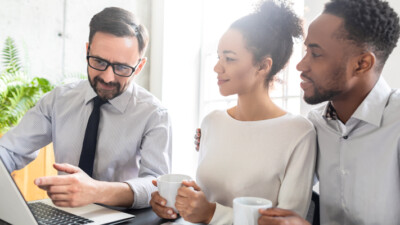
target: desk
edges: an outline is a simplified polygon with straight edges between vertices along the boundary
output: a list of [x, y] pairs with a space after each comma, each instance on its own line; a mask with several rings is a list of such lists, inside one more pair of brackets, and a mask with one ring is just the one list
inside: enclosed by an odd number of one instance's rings
[[127, 225], [157, 225], [168, 222], [168, 220], [162, 219], [155, 214], [152, 209], [153, 208], [147, 208], [143, 209], [132, 209], [120, 210], [122, 211], [131, 214], [135, 215], [134, 219], [128, 222], [122, 223], [120, 224]]
[[193, 223], [185, 222], [182, 218], [178, 218], [175, 222], [174, 220], [170, 220], [162, 219], [155, 214], [152, 210], [152, 208], [147, 208], [143, 209], [131, 209], [119, 210], [137, 216], [132, 220], [128, 222], [121, 223], [121, 225], [160, 225], [165, 223], [166, 224], [176, 224], [189, 225]]

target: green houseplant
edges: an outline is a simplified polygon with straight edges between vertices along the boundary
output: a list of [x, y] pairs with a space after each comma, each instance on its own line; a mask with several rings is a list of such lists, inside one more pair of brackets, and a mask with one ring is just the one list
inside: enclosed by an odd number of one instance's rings
[[[34, 106], [43, 94], [53, 89], [53, 86], [47, 79], [38, 77], [30, 78], [21, 64], [16, 46], [12, 38], [7, 38], [2, 53], [2, 62], [0, 66], [0, 137], [12, 127], [16, 125], [27, 111]], [[54, 162], [53, 148], [51, 144], [40, 150], [38, 157], [28, 165], [22, 169], [12, 173], [13, 178], [27, 201], [41, 199], [47, 197], [46, 192], [38, 188], [33, 182], [34, 178], [44, 176], [56, 175], [58, 172], [51, 167]]]
[[23, 69], [18, 55], [18, 51], [12, 38], [8, 37], [5, 42], [5, 47], [3, 48], [2, 55], [3, 60], [2, 65], [3, 66], [0, 70], [0, 134], [3, 134], [18, 123], [22, 117], [30, 108], [34, 106], [43, 94], [53, 89], [54, 87], [47, 79], [38, 77], [29, 78]]

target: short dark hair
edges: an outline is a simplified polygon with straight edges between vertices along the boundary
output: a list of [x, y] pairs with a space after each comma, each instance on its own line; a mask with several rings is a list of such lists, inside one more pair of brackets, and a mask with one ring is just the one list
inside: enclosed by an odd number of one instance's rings
[[91, 43], [94, 36], [96, 32], [103, 32], [107, 33], [112, 34], [118, 37], [136, 37], [138, 41], [139, 47], [139, 54], [144, 55], [147, 46], [149, 41], [149, 38], [147, 30], [144, 25], [140, 24], [139, 23], [134, 14], [128, 11], [121, 8], [115, 7], [109, 7], [94, 15], [90, 22], [89, 44]]
[[274, 77], [287, 63], [293, 51], [293, 38], [299, 38], [303, 36], [302, 20], [295, 14], [288, 3], [284, 1], [276, 1], [269, 0], [260, 2], [258, 6], [254, 12], [235, 21], [230, 28], [239, 30], [242, 34], [246, 42], [247, 48], [253, 55], [254, 64], [259, 63], [267, 56], [271, 57], [273, 62], [272, 67], [265, 81], [266, 87], [272, 81]]
[[344, 27], [346, 34], [344, 34], [346, 39], [354, 42], [357, 46], [369, 48], [377, 57], [380, 62], [380, 68], [381, 70], [390, 54], [396, 46], [398, 41], [400, 28], [399, 23], [399, 18], [396, 12], [391, 8], [387, 2], [380, 0], [332, 0], [325, 5], [324, 13], [331, 14], [344, 19]]

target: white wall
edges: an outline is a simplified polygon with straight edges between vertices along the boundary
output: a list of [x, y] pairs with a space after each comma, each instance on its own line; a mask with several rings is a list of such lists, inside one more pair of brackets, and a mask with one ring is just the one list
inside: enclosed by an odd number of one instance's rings
[[44, 0], [33, 1], [19, 0], [12, 1], [4, 0], [0, 0], [0, 46], [2, 50], [4, 46], [4, 41], [8, 35], [14, 39], [19, 50], [19, 54], [23, 59], [23, 63], [32, 74], [49, 78], [52, 76], [60, 76], [63, 70], [62, 66], [63, 56], [62, 58], [63, 40], [63, 11], [64, 7], [63, 0], [48, 1]]
[[[62, 78], [64, 75], [68, 76], [76, 74], [82, 74], [86, 77], [86, 72], [85, 45], [88, 40], [89, 30], [89, 23], [92, 16], [106, 7], [113, 6], [121, 7], [131, 11], [136, 14], [141, 21], [151, 30], [151, 16], [150, 12], [151, 8], [151, 2], [146, 0], [124, 1], [126, 0], [83, 0], [0, 0], [0, 48], [3, 49], [5, 39], [9, 36], [15, 40], [23, 62], [32, 76], [40, 76], [45, 77], [55, 82]], [[148, 89], [149, 65], [145, 69], [140, 76], [136, 78], [139, 83]], [[148, 54], [151, 50], [152, 49], [148, 49]]]
[[[393, 88], [400, 88], [400, 74], [399, 70], [400, 70], [399, 64], [400, 60], [400, 41], [398, 41], [397, 46], [387, 61], [383, 71], [383, 75], [387, 81], [389, 85]], [[398, 0], [388, 0], [389, 4], [394, 8], [396, 12], [400, 15], [400, 1]]]

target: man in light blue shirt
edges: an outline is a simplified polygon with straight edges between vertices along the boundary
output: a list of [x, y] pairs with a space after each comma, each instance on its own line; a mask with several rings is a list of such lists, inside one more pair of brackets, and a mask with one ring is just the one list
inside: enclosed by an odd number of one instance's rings
[[[311, 23], [305, 42], [307, 53], [297, 67], [301, 74], [301, 86], [304, 91], [304, 98], [307, 103], [312, 104], [328, 101], [326, 105], [311, 111], [309, 117], [317, 130], [318, 140], [317, 175], [320, 182], [320, 214], [321, 224], [353, 225], [366, 224], [375, 224], [396, 225], [400, 224], [400, 91], [391, 89], [381, 75], [384, 64], [395, 47], [399, 37], [399, 17], [387, 3], [380, 0], [332, 0], [326, 4], [323, 13]], [[261, 210], [262, 215], [258, 224], [307, 224], [307, 222], [291, 212], [283, 209]]]
[[[0, 139], [0, 154], [10, 172], [22, 168], [36, 157], [37, 150], [53, 141], [56, 162], [54, 166], [57, 170], [68, 175], [36, 178], [35, 184], [46, 190], [55, 205], [74, 207], [92, 203], [139, 208], [148, 207], [151, 195], [156, 190], [151, 181], [160, 175], [169, 173], [171, 168], [171, 128], [168, 112], [155, 97], [134, 82], [133, 78], [140, 73], [146, 62], [144, 55], [148, 42], [148, 35], [145, 27], [139, 24], [133, 14], [123, 9], [113, 7], [105, 9], [94, 16], [90, 23], [89, 41], [86, 47], [88, 67], [88, 80], [60, 86], [44, 96], [24, 117], [19, 124]], [[92, 176], [88, 175], [79, 168], [86, 127], [96, 99], [106, 102], [100, 107], [100, 120], [98, 124], [97, 146], [95, 153]]]

